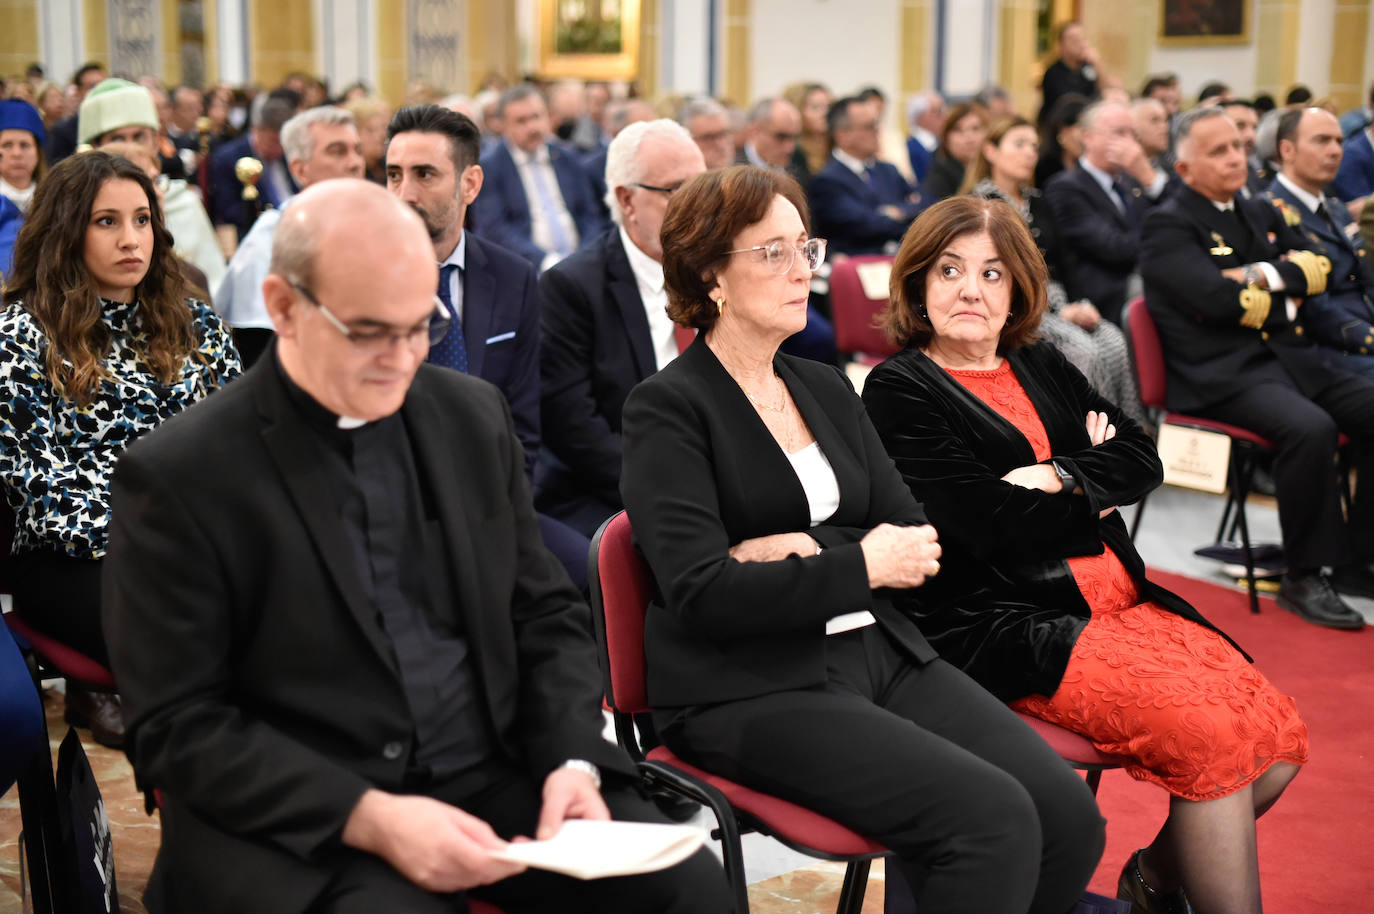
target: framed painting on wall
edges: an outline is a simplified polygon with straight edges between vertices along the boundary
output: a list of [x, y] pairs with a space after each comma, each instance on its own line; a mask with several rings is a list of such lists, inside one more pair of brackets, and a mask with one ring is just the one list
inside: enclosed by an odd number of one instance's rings
[[1169, 46], [1241, 45], [1249, 43], [1250, 11], [1251, 0], [1161, 0], [1159, 44]]
[[540, 76], [547, 79], [568, 78], [610, 80], [614, 79], [631, 80], [637, 76], [639, 34], [640, 0], [538, 0], [540, 55], [537, 69]]

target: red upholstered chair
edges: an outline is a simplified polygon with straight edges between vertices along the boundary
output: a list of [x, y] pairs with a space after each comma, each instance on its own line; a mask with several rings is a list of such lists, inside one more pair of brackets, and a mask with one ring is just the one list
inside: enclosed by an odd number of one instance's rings
[[1100, 752], [1084, 737], [1071, 731], [1021, 712], [1015, 713], [1049, 744], [1052, 749], [1072, 767], [1086, 772], [1085, 779], [1093, 794], [1097, 793], [1103, 771], [1121, 767], [1121, 763], [1114, 757]]
[[893, 263], [893, 257], [868, 255], [847, 258], [833, 263], [829, 284], [837, 349], [842, 353], [852, 354], [856, 359], [866, 364], [874, 365], [900, 350], [875, 325], [875, 320], [887, 305], [888, 299], [886, 293], [880, 298], [872, 299], [865, 294], [858, 273], [859, 266], [869, 263]]
[[[1244, 556], [1251, 611], [1256, 614], [1260, 612], [1254, 574], [1254, 562], [1245, 511], [1253, 471], [1258, 457], [1272, 451], [1272, 444], [1265, 438], [1243, 428], [1214, 420], [1186, 415], [1169, 411], [1166, 404], [1167, 377], [1162, 347], [1153, 319], [1145, 305], [1143, 296], [1126, 303], [1123, 313], [1123, 328], [1132, 357], [1142, 401], [1147, 408], [1162, 411], [1162, 422], [1227, 435], [1231, 440], [1228, 495], [1216, 538], [1219, 543], [1226, 537], [1229, 524], [1232, 536], [1239, 532]], [[1139, 529], [1146, 501], [1142, 499], [1138, 505], [1131, 531], [1133, 538]]]
[[605, 522], [591, 541], [589, 579], [594, 623], [601, 653], [607, 703], [612, 710], [618, 742], [634, 759], [649, 790], [685, 796], [711, 808], [719, 827], [712, 835], [721, 841], [726, 875], [730, 882], [737, 914], [747, 914], [748, 902], [740, 835], [747, 830], [768, 834], [795, 850], [823, 859], [849, 862], [837, 909], [840, 914], [860, 914], [872, 858], [886, 854], [886, 849], [828, 818], [774, 796], [755, 791], [687, 763], [662, 745], [644, 754], [638, 745], [632, 715], [650, 711], [646, 693], [643, 642], [644, 613], [656, 589], [648, 565], [633, 546], [629, 518], [623, 510]]

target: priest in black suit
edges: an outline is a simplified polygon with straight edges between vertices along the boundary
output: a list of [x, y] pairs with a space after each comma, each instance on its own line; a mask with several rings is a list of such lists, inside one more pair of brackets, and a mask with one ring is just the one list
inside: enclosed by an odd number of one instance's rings
[[667, 119], [628, 125], [612, 140], [607, 153], [607, 204], [616, 227], [545, 273], [538, 282], [543, 335], [540, 359], [542, 381], [541, 414], [544, 446], [536, 476], [536, 504], [545, 512], [590, 536], [605, 519], [620, 509], [621, 411], [631, 388], [673, 360], [692, 334], [675, 326], [666, 313], [660, 230], [671, 194], [684, 182], [705, 170], [703, 155], [685, 128]]
[[1246, 200], [1237, 195], [1246, 180], [1246, 161], [1239, 134], [1223, 110], [1210, 106], [1183, 114], [1175, 128], [1176, 167], [1184, 185], [1147, 217], [1141, 259], [1147, 305], [1157, 326], [1166, 359], [1169, 409], [1223, 421], [1259, 433], [1275, 445], [1273, 468], [1287, 567], [1278, 597], [1279, 605], [1314, 623], [1339, 628], [1361, 628], [1365, 622], [1335, 591], [1374, 596], [1374, 521], [1368, 492], [1357, 497], [1347, 520], [1343, 518], [1333, 459], [1339, 432], [1350, 436], [1360, 479], [1374, 475], [1374, 382], [1329, 366], [1325, 355], [1306, 339], [1298, 322], [1306, 299], [1326, 290], [1330, 261], [1308, 249], [1305, 237], [1288, 226], [1268, 202]]
[[152, 913], [464, 912], [466, 893], [492, 901], [507, 913], [569, 911], [716, 912], [729, 909], [720, 869], [707, 851], [660, 873], [589, 882], [523, 869], [492, 856], [517, 834], [549, 837], [568, 818], [662, 820], [637, 791], [629, 760], [601, 736], [599, 677], [587, 608], [540, 540], [509, 412], [499, 392], [484, 381], [422, 363], [444, 319], [433, 301], [437, 274], [420, 218], [380, 188], [359, 179], [322, 182], [301, 194], [278, 228], [265, 296], [278, 336], [274, 346], [244, 379], [142, 440], [117, 466], [104, 598], [111, 659], [129, 713], [128, 751], [140, 785], [162, 789], [162, 844], [145, 899]]

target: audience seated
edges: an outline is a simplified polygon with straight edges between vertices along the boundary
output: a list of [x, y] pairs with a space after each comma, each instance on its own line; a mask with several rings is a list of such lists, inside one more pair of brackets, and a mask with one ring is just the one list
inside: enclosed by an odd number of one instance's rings
[[1157, 99], [1145, 97], [1134, 100], [1131, 107], [1135, 137], [1140, 144], [1150, 165], [1156, 172], [1166, 176], [1165, 194], [1179, 183], [1173, 164], [1170, 137], [1170, 119], [1166, 106]]
[[1142, 87], [1140, 94], [1140, 98], [1156, 100], [1164, 107], [1167, 118], [1171, 122], [1181, 109], [1182, 94], [1178, 78], [1174, 73], [1163, 73], [1148, 77]]
[[1369, 197], [1374, 190], [1374, 125], [1352, 134], [1344, 143], [1341, 167], [1332, 185], [1332, 190], [1337, 198], [1348, 204], [1357, 204]]
[[245, 185], [235, 170], [237, 162], [244, 157], [258, 159], [263, 169], [255, 186], [261, 208], [279, 208], [298, 190], [285, 159], [280, 137], [281, 128], [298, 110], [300, 98], [288, 90], [278, 90], [255, 100], [250, 112], [250, 129], [242, 135], [221, 145], [212, 152], [209, 168], [211, 220], [231, 242], [226, 249], [230, 253], [249, 231], [258, 214], [258, 204], [244, 198]]
[[923, 204], [928, 205], [960, 192], [964, 187], [966, 172], [977, 157], [987, 130], [986, 111], [976, 103], [966, 102], [950, 108], [940, 135], [940, 143], [920, 188]]
[[586, 606], [540, 541], [506, 405], [492, 385], [422, 362], [426, 344], [445, 323], [433, 298], [438, 276], [423, 220], [380, 187], [354, 178], [306, 188], [280, 222], [264, 296], [278, 336], [272, 350], [244, 378], [125, 454], [114, 477], [105, 615], [114, 674], [128, 698], [131, 757], [139, 783], [159, 790], [163, 839], [144, 900], [151, 912], [465, 912], [467, 892], [511, 912], [720, 912], [729, 905], [720, 867], [705, 848], [676, 867], [645, 875], [586, 882], [500, 860], [492, 854], [518, 835], [547, 839], [569, 818], [665, 821], [640, 793], [630, 760], [601, 736], [600, 681]]
[[504, 140], [481, 156], [486, 191], [473, 205], [474, 232], [524, 257], [541, 272], [601, 235], [607, 227], [603, 208], [590, 178], [578, 163], [574, 152], [550, 141], [550, 126], [544, 99], [534, 87], [523, 83], [502, 92], [497, 110], [503, 124]]
[[615, 99], [607, 102], [603, 112], [605, 133], [609, 135], [606, 143], [600, 145], [586, 155], [581, 164], [593, 184], [598, 200], [604, 201], [606, 195], [605, 172], [610, 138], [612, 139], [629, 124], [652, 120], [655, 115], [652, 107], [640, 99]]
[[[153, 184], [141, 168], [125, 159], [96, 151], [65, 158], [42, 182], [17, 240], [0, 323], [0, 480], [16, 522], [11, 562], [14, 606], [32, 626], [101, 663], [109, 663], [101, 625], [101, 576], [110, 516], [109, 480], [117, 459], [136, 438], [232, 379], [239, 371], [238, 356], [220, 319], [203, 303], [185, 298], [181, 273], [170, 247]], [[68, 686], [66, 707], [69, 723], [91, 727], [95, 738], [106, 745], [121, 746], [125, 734], [118, 698]]]
[[783, 91], [783, 97], [798, 110], [801, 116], [801, 132], [792, 156], [791, 172], [805, 175], [803, 186], [807, 186], [810, 179], [824, 167], [829, 159], [832, 147], [827, 115], [834, 100], [830, 92], [823, 84], [810, 82], [794, 83]]
[[620, 507], [621, 413], [626, 398], [637, 383], [673, 361], [692, 337], [674, 326], [666, 311], [660, 235], [664, 214], [677, 188], [706, 169], [700, 152], [685, 129], [667, 119], [629, 126], [610, 145], [607, 163], [608, 205], [615, 227], [589, 246], [545, 273], [538, 283], [543, 336], [540, 357], [543, 450], [536, 478], [536, 506], [589, 536]]
[[875, 254], [895, 251], [896, 244], [921, 208], [919, 195], [891, 163], [878, 160], [880, 126], [870, 107], [853, 96], [836, 100], [827, 115], [833, 150], [826, 164], [812, 179], [809, 196], [818, 235], [827, 239], [830, 249], [839, 254], [852, 255]]
[[[387, 132], [387, 172], [390, 191], [420, 215], [431, 238], [433, 256], [440, 269], [435, 293], [452, 320], [449, 331], [428, 350], [427, 362], [479, 377], [495, 385], [504, 395], [522, 451], [525, 476], [532, 479], [540, 448], [540, 336], [536, 270], [514, 252], [464, 229], [465, 213], [483, 193], [479, 130], [469, 118], [436, 105], [403, 107], [392, 119]], [[538, 518], [545, 545], [558, 557], [579, 589], [585, 589], [588, 537], [543, 514]]]
[[1046, 68], [1041, 82], [1042, 102], [1037, 122], [1042, 125], [1046, 123], [1055, 103], [1064, 95], [1075, 94], [1091, 100], [1098, 96], [1103, 75], [1101, 57], [1088, 39], [1080, 22], [1070, 20], [1059, 26], [1057, 37], [1057, 58]]
[[940, 143], [939, 134], [943, 127], [948, 112], [943, 97], [934, 90], [925, 90], [915, 95], [907, 105], [907, 119], [911, 133], [907, 141], [908, 156], [915, 182], [918, 186], [924, 181]]
[[771, 97], [762, 99], [755, 104], [748, 114], [746, 140], [739, 146], [735, 159], [735, 164], [750, 164], [760, 168], [786, 171], [800, 182], [805, 180], [805, 173], [798, 171], [793, 161], [793, 155], [802, 130], [801, 114], [796, 107], [784, 99]]
[[1043, 189], [1056, 174], [1077, 167], [1077, 162], [1082, 153], [1082, 127], [1079, 121], [1082, 111], [1091, 103], [1086, 97], [1073, 93], [1060, 97], [1041, 126], [1041, 156], [1036, 168], [1035, 176], [1036, 186]]
[[[107, 79], [88, 94], [79, 111], [79, 140], [98, 148], [120, 142], [128, 142], [141, 147], [161, 162], [158, 146], [159, 119], [152, 95], [146, 88], [118, 79]], [[204, 291], [213, 291], [223, 279], [226, 269], [225, 258], [204, 207], [196, 191], [184, 179], [157, 179], [166, 227], [173, 235], [175, 255], [201, 271]]]
[[1374, 474], [1374, 382], [1329, 366], [1328, 357], [1295, 328], [1305, 300], [1326, 290], [1327, 275], [1309, 240], [1287, 223], [1270, 203], [1238, 197], [1245, 180], [1245, 158], [1237, 130], [1222, 110], [1210, 105], [1182, 114], [1174, 131], [1177, 167], [1184, 186], [1147, 216], [1140, 261], [1147, 304], [1159, 332], [1168, 375], [1168, 407], [1243, 427], [1267, 438], [1275, 448], [1273, 471], [1287, 566], [1277, 603], [1316, 625], [1360, 629], [1364, 618], [1337, 596], [1337, 591], [1374, 597], [1374, 512], [1369, 505], [1370, 492], [1357, 492], [1346, 521], [1332, 461], [1340, 431], [1352, 438], [1352, 463], [1361, 479]]
[[980, 198], [1000, 200], [1014, 207], [1024, 220], [1048, 268], [1047, 307], [1038, 329], [1088, 380], [1095, 389], [1140, 424], [1144, 424], [1144, 414], [1123, 333], [1116, 325], [1104, 320], [1091, 301], [1074, 295], [1066, 285], [1074, 274], [1072, 253], [1064, 243], [1046, 202], [1031, 183], [1039, 151], [1035, 127], [1026, 119], [1014, 115], [993, 124], [970, 174], [975, 183], [969, 193]]
[[1374, 124], [1374, 82], [1370, 83], [1366, 104], [1342, 113], [1339, 120], [1343, 138], [1348, 139]]
[[1024, 222], [1003, 203], [957, 199], [938, 204], [917, 220], [896, 259], [885, 328], [904, 349], [868, 375], [863, 394], [874, 424], [914, 497], [924, 505], [951, 554], [963, 549], [987, 560], [1007, 583], [1015, 604], [963, 604], [958, 609], [917, 606], [914, 615], [941, 655], [1021, 711], [1081, 734], [1104, 753], [1121, 760], [1132, 777], [1163, 787], [1170, 795], [1170, 813], [1154, 842], [1125, 861], [1117, 891], [1136, 911], [1259, 914], [1261, 908], [1254, 820], [1272, 805], [1308, 758], [1307, 730], [1292, 701], [1250, 666], [1235, 644], [1184, 600], [1151, 582], [1116, 506], [1132, 503], [1159, 484], [1163, 469], [1150, 437], [1047, 344], [1032, 342], [1045, 305], [1045, 270]]
[[707, 169], [724, 167], [733, 163], [736, 155], [729, 113], [719, 102], [707, 97], [699, 97], [687, 101], [682, 107], [677, 119], [688, 131], [701, 152]]
[[936, 533], [892, 466], [853, 391], [836, 369], [778, 353], [779, 344], [807, 322], [801, 306], [825, 245], [809, 235], [804, 197], [795, 181], [775, 171], [735, 168], [705, 172], [674, 194], [663, 229], [664, 273], [672, 319], [700, 332], [684, 354], [635, 389], [625, 404], [622, 490], [634, 531], [659, 588], [644, 622], [648, 696], [658, 733], [676, 754], [714, 773], [808, 807], [889, 848], [923, 911], [1062, 913], [1078, 898], [1102, 851], [1103, 823], [1084, 784], [1006, 707], [940, 658], [897, 602], [947, 599]]
[[1258, 116], [1252, 104], [1248, 100], [1232, 98], [1220, 103], [1220, 107], [1225, 111], [1237, 128], [1247, 160], [1247, 182], [1242, 192], [1247, 198], [1263, 192], [1272, 181], [1275, 175], [1268, 171], [1267, 165], [1257, 153], [1256, 134], [1258, 123]]
[[[215, 308], [233, 328], [246, 365], [252, 365], [264, 350], [273, 327], [264, 300], [262, 284], [268, 273], [273, 242], [279, 221], [290, 205], [289, 198], [281, 207], [265, 212], [257, 219], [232, 256], [224, 280], [214, 292]], [[365, 164], [354, 116], [345, 109], [330, 106], [305, 110], [289, 119], [280, 129], [280, 143], [295, 185], [304, 188], [323, 180], [341, 177], [363, 177]]]
[[26, 210], [47, 167], [42, 150], [46, 139], [46, 132], [40, 113], [29, 103], [20, 99], [0, 99], [0, 196], [10, 201], [22, 212]]
[[1297, 226], [1306, 237], [1309, 249], [1326, 258], [1330, 264], [1325, 293], [1308, 298], [1301, 310], [1302, 326], [1313, 341], [1340, 354], [1332, 364], [1374, 380], [1374, 269], [1368, 261], [1367, 250], [1345, 205], [1323, 194], [1339, 167], [1342, 142], [1338, 120], [1318, 107], [1285, 109], [1278, 126], [1278, 147], [1283, 169], [1269, 188], [1268, 195], [1288, 224]]
[[1119, 325], [1122, 306], [1137, 293], [1138, 280], [1134, 279], [1145, 211], [1160, 198], [1167, 182], [1166, 176], [1153, 168], [1135, 136], [1130, 108], [1117, 102], [1100, 102], [1087, 107], [1081, 115], [1083, 151], [1077, 167], [1054, 177], [1044, 191], [1054, 218], [1076, 259], [1076, 288], [1092, 301], [1106, 318]]
[[74, 153], [77, 147], [78, 109], [88, 93], [109, 76], [105, 64], [95, 61], [88, 61], [76, 70], [71, 81], [71, 99], [70, 114], [54, 124], [48, 132], [46, 153], [48, 164], [52, 166]]

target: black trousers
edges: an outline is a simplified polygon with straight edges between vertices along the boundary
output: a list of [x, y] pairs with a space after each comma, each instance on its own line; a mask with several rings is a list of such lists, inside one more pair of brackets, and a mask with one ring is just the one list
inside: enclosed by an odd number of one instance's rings
[[1105, 824], [1084, 781], [1006, 706], [945, 660], [916, 668], [876, 625], [827, 638], [829, 677], [826, 686], [656, 714], [665, 743], [680, 755], [716, 773], [815, 810], [890, 848], [913, 890], [920, 914], [1061, 914], [1071, 908], [1087, 884], [1103, 850]]
[[1348, 520], [1341, 515], [1339, 482], [1332, 467], [1339, 431], [1352, 438], [1355, 468], [1361, 483], [1374, 477], [1374, 381], [1352, 373], [1331, 369], [1328, 383], [1309, 398], [1290, 382], [1268, 379], [1235, 397], [1198, 411], [1198, 415], [1237, 425], [1266, 437], [1276, 445], [1273, 468], [1284, 550], [1290, 568], [1304, 570], [1374, 560], [1374, 485], [1361, 486], [1364, 492], [1356, 496]]
[[12, 556], [14, 608], [35, 628], [108, 667], [109, 661], [101, 625], [101, 560], [75, 558], [53, 550], [42, 550]]
[[[723, 914], [730, 911], [731, 901], [721, 866], [710, 851], [704, 847], [684, 862], [656, 873], [585, 881], [533, 868], [490, 886], [473, 889], [470, 894], [502, 909], [507, 914]], [[415, 886], [383, 860], [372, 855], [348, 851], [335, 863], [336, 877], [326, 893], [310, 909], [308, 914], [451, 914], [468, 910], [465, 894], [435, 895]], [[426, 792], [487, 821], [502, 838], [533, 834], [539, 813], [541, 785], [508, 768], [472, 795], [469, 781], [462, 779]], [[632, 784], [610, 774], [602, 792], [614, 820], [669, 822]]]

